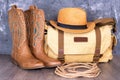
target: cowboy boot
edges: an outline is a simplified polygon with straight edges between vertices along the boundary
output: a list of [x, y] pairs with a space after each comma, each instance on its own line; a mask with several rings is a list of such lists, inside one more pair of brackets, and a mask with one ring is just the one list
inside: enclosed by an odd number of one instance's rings
[[34, 56], [40, 60], [43, 61], [45, 66], [48, 67], [55, 67], [61, 64], [61, 62], [55, 59], [49, 57], [45, 54], [44, 49], [44, 33], [45, 19], [43, 10], [39, 9], [35, 6], [30, 6], [30, 9], [26, 11], [25, 12], [26, 24], [28, 25], [26, 25], [28, 29], [28, 34], [30, 35], [29, 38], [30, 47]]
[[17, 6], [13, 5], [15, 6], [12, 6], [11, 11], [10, 9], [8, 13], [9, 19], [8, 17], [9, 23], [10, 31], [12, 35], [12, 45], [13, 43], [12, 48], [12, 56], [11, 54], [14, 63], [20, 66], [21, 68], [26, 69], [33, 69], [40, 68], [44, 67], [44, 64], [39, 60], [38, 60], [32, 55], [29, 47], [28, 44], [26, 29], [25, 21], [23, 11], [21, 9], [17, 9]]

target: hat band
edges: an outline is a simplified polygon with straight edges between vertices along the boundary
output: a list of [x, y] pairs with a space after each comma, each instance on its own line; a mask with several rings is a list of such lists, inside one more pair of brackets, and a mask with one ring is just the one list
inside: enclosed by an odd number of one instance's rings
[[72, 25], [64, 24], [57, 22], [57, 26], [59, 26], [63, 28], [74, 29], [87, 29], [87, 25]]

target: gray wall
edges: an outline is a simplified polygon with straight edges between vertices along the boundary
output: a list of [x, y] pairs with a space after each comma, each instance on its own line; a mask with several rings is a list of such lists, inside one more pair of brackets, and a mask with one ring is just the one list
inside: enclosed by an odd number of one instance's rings
[[85, 9], [87, 11], [88, 15], [88, 19], [89, 21], [92, 20], [99, 18], [108, 17], [114, 17], [116, 19], [117, 23], [117, 31], [116, 35], [118, 40], [118, 44], [115, 49], [115, 53], [119, 54], [120, 44], [120, 31], [119, 33], [120, 29], [119, 27], [120, 23], [120, 0], [0, 0], [0, 53], [5, 54], [10, 54], [12, 45], [11, 37], [8, 25], [8, 19], [7, 12], [10, 8], [11, 5], [16, 4], [16, 5], [24, 10], [28, 9], [29, 6], [33, 4], [38, 6], [40, 8], [44, 10], [45, 11], [46, 19], [48, 20], [52, 19], [56, 20], [57, 14], [60, 8], [67, 7], [81, 7]]

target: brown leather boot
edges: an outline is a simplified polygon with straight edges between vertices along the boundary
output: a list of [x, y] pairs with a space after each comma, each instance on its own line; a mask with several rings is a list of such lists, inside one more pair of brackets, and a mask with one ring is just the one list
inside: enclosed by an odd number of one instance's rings
[[41, 61], [36, 59], [31, 53], [30, 48], [29, 50], [28, 43], [26, 29], [25, 21], [23, 11], [20, 9], [16, 9], [18, 8], [14, 5], [13, 7], [12, 5], [11, 11], [10, 9], [8, 13], [9, 19], [8, 17], [9, 23], [9, 25], [12, 36], [12, 44], [13, 42], [12, 49], [12, 57], [14, 62], [22, 68], [25, 69], [33, 69], [40, 68], [44, 67], [44, 65]]
[[26, 21], [27, 23], [28, 33], [30, 36], [29, 35], [30, 46], [31, 50], [35, 57], [44, 62], [44, 65], [47, 67], [55, 67], [61, 64], [61, 62], [55, 59], [49, 57], [45, 54], [44, 49], [44, 33], [45, 19], [43, 10], [39, 9], [35, 6], [30, 6], [30, 9], [26, 11], [25, 12]]

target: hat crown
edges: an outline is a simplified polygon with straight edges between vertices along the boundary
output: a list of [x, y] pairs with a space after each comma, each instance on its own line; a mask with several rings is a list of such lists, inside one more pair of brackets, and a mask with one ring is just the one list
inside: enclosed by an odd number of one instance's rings
[[87, 23], [87, 21], [86, 16], [87, 18], [86, 14], [85, 10], [84, 10], [80, 8], [64, 8], [60, 10], [58, 14], [58, 19], [57, 19], [59, 23], [73, 25], [86, 25]]

